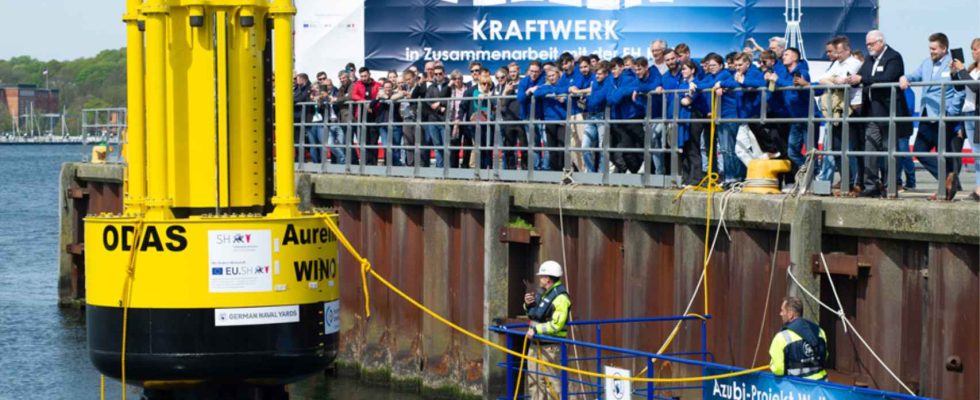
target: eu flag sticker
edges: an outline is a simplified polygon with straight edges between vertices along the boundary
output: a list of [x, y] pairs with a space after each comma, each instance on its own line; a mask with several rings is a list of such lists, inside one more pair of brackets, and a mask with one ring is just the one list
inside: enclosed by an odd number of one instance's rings
[[223, 273], [223, 268], [219, 267], [212, 267], [211, 270], [211, 274], [214, 275], [222, 275]]

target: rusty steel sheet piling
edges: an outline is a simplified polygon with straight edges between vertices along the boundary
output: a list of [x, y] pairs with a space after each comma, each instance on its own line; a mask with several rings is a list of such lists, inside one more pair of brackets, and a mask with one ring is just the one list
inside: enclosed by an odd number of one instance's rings
[[[703, 267], [705, 195], [688, 193], [681, 202], [672, 202], [676, 191], [495, 183], [300, 174], [303, 206], [331, 208], [339, 214], [340, 228], [377, 271], [409, 295], [468, 330], [503, 343], [486, 332], [490, 323], [522, 319], [521, 297], [539, 262], [550, 259], [564, 262], [576, 320], [680, 315], [693, 295], [692, 313], [704, 313], [703, 294], [693, 292]], [[823, 198], [786, 203], [784, 216], [775, 212], [779, 197], [733, 196], [727, 217], [709, 266], [707, 346], [716, 362], [746, 367], [767, 364], [770, 339], [780, 329], [779, 304], [792, 288], [786, 273], [791, 261], [809, 290], [834, 307], [837, 303], [818, 255], [821, 250], [831, 265], [830, 274], [847, 316], [889, 366], [920, 395], [943, 398], [980, 398], [980, 326], [978, 322], [980, 251], [979, 210], [960, 203], [870, 202]], [[364, 378], [435, 397], [480, 397], [501, 395], [491, 390], [507, 375], [493, 366], [502, 356], [429, 317], [369, 276], [371, 318], [366, 318], [358, 263], [344, 251], [339, 253], [342, 311], [339, 363], [359, 371]], [[84, 265], [77, 264], [85, 245], [78, 240], [83, 215], [120, 209], [121, 170], [116, 166], [68, 166], [63, 170], [62, 259], [60, 294], [64, 303], [81, 300]], [[832, 312], [806, 310], [827, 331], [832, 355], [829, 361], [832, 381], [896, 391], [901, 389]], [[601, 342], [655, 353], [669, 336], [673, 322], [602, 326]], [[696, 352], [701, 346], [701, 322], [687, 320], [666, 352]], [[701, 369], [660, 362], [653, 369], [659, 377], [697, 376]], [[876, 218], [897, 213], [930, 217], [929, 224], [938, 228], [897, 224], [902, 218]], [[577, 340], [596, 341], [596, 332], [591, 328], [573, 328]], [[608, 362], [640, 371], [646, 360], [623, 360]], [[716, 200], [710, 236], [715, 236], [719, 208]], [[762, 315], [771, 273], [773, 278], [765, 320]], [[592, 360], [578, 363], [585, 370], [600, 367]], [[531, 228], [510, 226], [519, 217]], [[558, 196], [562, 196], [563, 210], [558, 211]]]

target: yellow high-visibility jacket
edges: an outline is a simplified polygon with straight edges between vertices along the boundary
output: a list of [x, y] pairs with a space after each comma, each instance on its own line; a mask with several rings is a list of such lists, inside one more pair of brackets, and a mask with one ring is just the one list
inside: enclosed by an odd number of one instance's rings
[[[771, 358], [770, 369], [775, 375], [782, 376], [787, 375], [802, 377], [806, 379], [821, 380], [826, 378], [827, 374], [825, 368], [820, 368], [818, 372], [798, 371], [791, 369], [787, 370], [785, 356], [785, 348], [795, 342], [803, 340], [801, 336], [789, 329], [784, 329], [775, 335], [770, 347], [769, 352]], [[826, 342], [827, 338], [823, 329], [821, 328], [818, 336]], [[829, 348], [824, 358], [826, 360], [829, 355]]]

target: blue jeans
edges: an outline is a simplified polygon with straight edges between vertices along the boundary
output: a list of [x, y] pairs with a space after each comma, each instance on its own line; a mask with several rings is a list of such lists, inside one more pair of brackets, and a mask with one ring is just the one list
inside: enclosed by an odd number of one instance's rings
[[[439, 147], [435, 149], [436, 157], [436, 168], [444, 168], [444, 156], [442, 147], [444, 143], [444, 138], [445, 126], [441, 125], [438, 126], [434, 125], [425, 126], [426, 136], [431, 146]], [[423, 150], [423, 157], [428, 157], [429, 150]]]
[[794, 170], [800, 168], [805, 162], [805, 157], [802, 152], [807, 131], [806, 124], [800, 123], [795, 123], [790, 125], [790, 129], [788, 139], [788, 144], [787, 155], [793, 164]]
[[[839, 170], [836, 165], [835, 158], [829, 155], [823, 155], [821, 160], [819, 173], [815, 179], [822, 181], [833, 181], [834, 173]], [[825, 151], [828, 147], [825, 146]]]
[[[583, 141], [581, 145], [583, 149], [593, 149], [598, 148], [598, 151], [584, 151], [583, 158], [586, 167], [589, 172], [605, 171], [607, 162], [602, 152], [602, 145], [605, 141], [606, 132], [605, 125], [600, 123], [585, 124]], [[601, 121], [605, 117], [600, 113], [594, 113], [588, 115], [587, 119], [591, 121]], [[596, 166], [596, 158], [598, 161], [598, 169]]]
[[[822, 159], [820, 171], [817, 180], [826, 181], [832, 181], [835, 173], [839, 173], [841, 171], [841, 167], [837, 165], [838, 157], [828, 155], [824, 155]], [[850, 183], [853, 184], [857, 181], [857, 159], [851, 155], [850, 160]], [[840, 150], [835, 148], [834, 151], [838, 151]], [[914, 184], [914, 177], [912, 180]]]
[[489, 169], [493, 168], [493, 164], [495, 159], [495, 155], [493, 150], [495, 137], [494, 127], [488, 124], [479, 124], [474, 126], [473, 136], [474, 146], [478, 146], [482, 149], [478, 152], [474, 151], [471, 155], [473, 158], [479, 153], [480, 169]]
[[335, 164], [343, 164], [345, 161], [344, 147], [345, 143], [344, 138], [344, 131], [340, 126], [334, 125], [330, 125], [328, 128], [327, 145], [331, 155], [332, 162]]
[[[701, 158], [701, 169], [703, 173], [708, 173], [708, 163], [709, 159], [708, 154], [708, 147], [711, 140], [709, 128], [706, 127], [701, 134], [700, 148]], [[713, 163], [716, 170], [717, 168], [717, 163], [715, 159]]]
[[[723, 124], [718, 124], [715, 131], [714, 144], [715, 145], [713, 157], [711, 161], [713, 172], [717, 172], [720, 178], [725, 170], [725, 155], [718, 151], [721, 141], [721, 128]], [[701, 135], [700, 149], [701, 159], [701, 169], [705, 174], [709, 173], [708, 169], [709, 159], [709, 147], [711, 144], [711, 136], [710, 127], [706, 125]], [[737, 124], [735, 131], [737, 134]]]
[[[660, 123], [654, 123], [651, 128], [652, 133], [651, 138], [651, 149], [664, 149], [663, 141], [665, 125]], [[664, 153], [653, 153], [651, 156], [653, 168], [655, 169], [650, 172], [658, 175], [663, 175], [666, 171], [664, 157]]]
[[[833, 181], [835, 172], [840, 172], [842, 167], [841, 162], [842, 156], [837, 156], [823, 155], [819, 174], [817, 179], [824, 181]], [[824, 138], [824, 145], [823, 149], [826, 151], [840, 151], [843, 149], [842, 132], [843, 128], [841, 125], [835, 126], [831, 124], [826, 124], [826, 130]], [[856, 184], [858, 178], [857, 157], [849, 156], [850, 185]], [[852, 140], [848, 150], [852, 151], [858, 148]], [[853, 130], [848, 134], [853, 136]]]
[[[938, 122], [920, 122], [914, 145], [914, 152], [928, 152], [937, 147], [939, 138], [938, 129], [939, 127]], [[950, 157], [946, 157], [946, 167], [947, 171], [943, 171], [941, 175], [938, 170], [938, 157], [918, 157], [920, 164], [932, 175], [942, 182], [946, 178], [946, 174], [954, 168], [956, 160]], [[963, 149], [953, 149], [951, 143], [956, 134], [956, 122], [948, 122], [945, 124], [946, 134], [946, 153], [952, 153], [959, 152]]]
[[[978, 123], [975, 121], [967, 121], [963, 123], [973, 154], [975, 154], [974, 159], [974, 170], [976, 173], [976, 185], [980, 188], [980, 145], [977, 144], [976, 136], [978, 133]], [[964, 116], [973, 116], [977, 115], [976, 111], [964, 113]]]
[[742, 168], [743, 165], [737, 157], [735, 153], [736, 141], [736, 137], [738, 129], [738, 124], [732, 123], [718, 124], [718, 145], [723, 171], [723, 182], [735, 182], [744, 179], [744, 172]]
[[317, 122], [314, 126], [308, 127], [306, 131], [306, 147], [310, 152], [311, 163], [321, 163], [322, 159], [321, 155], [322, 153], [322, 149], [320, 145], [324, 142], [322, 141], [323, 133], [323, 126]]
[[[537, 147], [547, 147], [548, 145], [547, 138], [545, 134], [545, 126], [542, 124], [536, 124], [528, 126], [533, 132], [533, 141], [531, 145], [532, 148]], [[540, 150], [534, 151], [535, 155], [534, 164], [533, 166], [534, 170], [548, 170], [550, 165], [550, 155], [548, 151], [543, 151]]]
[[393, 133], [391, 138], [388, 137], [388, 127], [382, 127], [380, 130], [380, 135], [383, 146], [385, 146], [386, 157], [390, 157], [392, 161], [391, 166], [402, 166], [401, 156], [402, 154], [402, 149], [392, 148], [388, 146], [401, 146], [403, 131], [402, 127], [398, 126], [393, 126], [392, 129]]
[[[911, 189], [916, 187], [915, 165], [912, 157], [896, 157], [896, 164], [897, 168], [896, 175], [897, 184], [902, 186], [902, 174], [904, 171], [905, 179], [905, 187]], [[904, 152], [909, 151], [909, 138], [907, 137], [897, 139], [897, 151]]]

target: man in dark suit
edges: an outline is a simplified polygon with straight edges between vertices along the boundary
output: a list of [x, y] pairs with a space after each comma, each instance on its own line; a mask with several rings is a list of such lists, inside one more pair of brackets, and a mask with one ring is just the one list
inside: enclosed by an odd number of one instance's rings
[[[890, 114], [891, 94], [896, 92], [895, 107], [895, 117], [909, 117], [908, 109], [903, 92], [897, 88], [870, 88], [872, 84], [898, 82], [905, 73], [904, 62], [900, 53], [887, 46], [883, 34], [876, 29], [866, 34], [866, 43], [869, 53], [858, 74], [850, 76], [849, 84], [862, 86], [862, 117], [888, 118]], [[864, 189], [858, 196], [865, 197], [878, 197], [886, 194], [882, 179], [888, 174], [882, 156], [866, 156], [865, 167]], [[888, 138], [888, 121], [868, 122], [865, 131], [865, 151], [886, 151]], [[895, 133], [898, 138], [912, 136], [912, 124], [907, 122], [898, 122]]]
[[[494, 95], [509, 96], [514, 96], [521, 80], [519, 65], [515, 62], [511, 62], [507, 67], [506, 77], [498, 78], [497, 87], [500, 91]], [[524, 124], [509, 124], [503, 126], [503, 147], [519, 147], [526, 148], [528, 143]], [[515, 98], [502, 99], [499, 108], [499, 118], [505, 121], [522, 121], [521, 114], [522, 104]], [[527, 161], [529, 157], [526, 152], [517, 150], [504, 150], [504, 156], [505, 168], [513, 170], [519, 167], [522, 171], [527, 169]], [[518, 157], [519, 153], [524, 156]]]
[[[403, 74], [402, 90], [405, 97], [412, 99], [423, 99], [426, 95], [426, 90], [425, 83], [417, 79], [416, 72], [408, 68]], [[424, 130], [412, 124], [409, 124], [404, 127], [404, 134], [403, 139], [406, 146], [414, 147], [417, 140], [420, 140], [420, 145], [427, 145], [425, 138]], [[423, 116], [425, 111], [425, 103], [420, 110], [418, 102], [406, 102], [401, 105], [401, 111], [403, 120], [407, 122], [424, 121], [424, 119], [420, 119], [419, 112], [421, 109]], [[406, 166], [415, 166], [415, 153], [413, 149], [406, 150]], [[427, 168], [429, 164], [428, 150], [420, 150], [420, 165]]]
[[[450, 162], [451, 168], [466, 168], [470, 166], [472, 153], [471, 149], [474, 145], [474, 126], [465, 124], [471, 120], [472, 113], [471, 106], [472, 100], [461, 100], [455, 110], [455, 115], [451, 116], [452, 120], [462, 123], [457, 127], [459, 134], [450, 141], [450, 147], [454, 149], [450, 154]], [[477, 88], [477, 84], [482, 71], [482, 66], [478, 61], [474, 61], [469, 64], [471, 81], [461, 83], [465, 89], [462, 96], [464, 98], [472, 98]], [[461, 159], [458, 149], [462, 148], [462, 157]]]
[[[452, 96], [452, 90], [446, 78], [444, 67], [440, 66], [435, 66], [433, 72], [433, 80], [426, 90], [426, 98], [435, 99], [443, 99], [428, 102], [423, 108], [426, 122], [434, 122], [447, 123], [446, 114], [448, 106], [446, 99]], [[434, 146], [442, 147], [446, 125], [428, 125], [425, 130], [429, 143]], [[436, 168], [443, 168], [444, 164], [444, 152], [438, 149], [436, 151]]]

